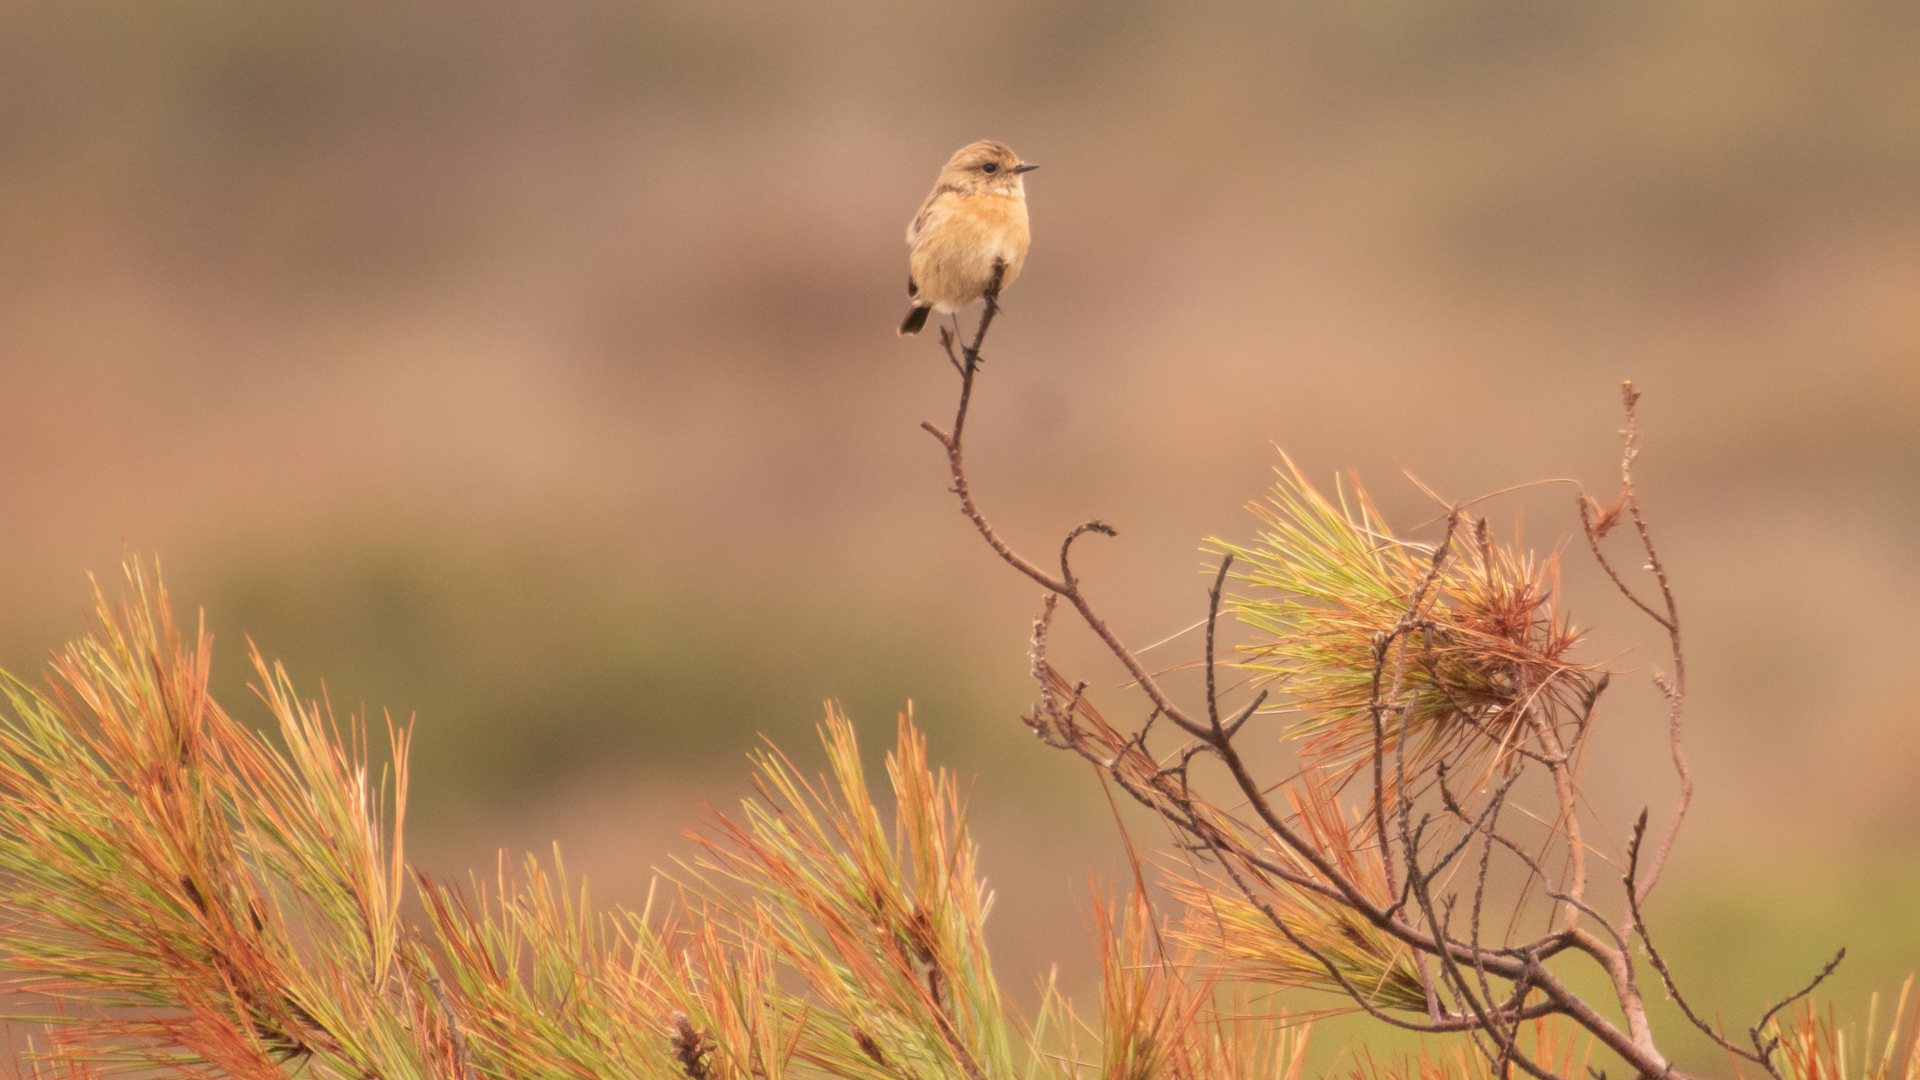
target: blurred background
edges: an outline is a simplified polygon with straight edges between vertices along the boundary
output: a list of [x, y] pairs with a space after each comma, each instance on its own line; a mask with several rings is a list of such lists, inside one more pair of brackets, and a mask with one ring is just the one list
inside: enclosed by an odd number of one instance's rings
[[[854, 715], [876, 755], [909, 700], [943, 762], [976, 779], [973, 820], [998, 897], [992, 927], [1004, 985], [1020, 999], [1056, 960], [1068, 987], [1090, 988], [1088, 880], [1107, 880], [1121, 857], [1108, 807], [1087, 769], [1035, 745], [1016, 718], [1032, 700], [1025, 650], [1038, 590], [996, 561], [955, 511], [940, 451], [918, 422], [950, 422], [956, 380], [931, 341], [893, 335], [905, 307], [903, 227], [954, 148], [994, 136], [1045, 167], [1028, 179], [1033, 253], [993, 335], [969, 436], [976, 493], [1015, 546], [1044, 555], [1075, 522], [1101, 516], [1121, 537], [1083, 546], [1078, 568], [1126, 641], [1157, 642], [1201, 616], [1205, 539], [1247, 540], [1280, 446], [1320, 480], [1357, 468], [1396, 525], [1412, 530], [1435, 511], [1402, 469], [1451, 499], [1551, 477], [1617, 491], [1621, 379], [1644, 390], [1641, 489], [1679, 592], [1689, 651], [1696, 810], [1650, 914], [1698, 1005], [1738, 1028], [1848, 945], [1832, 994], [1845, 1018], [1920, 963], [1920, 715], [1911, 688], [1920, 624], [1920, 7], [1896, 2], [1326, 3], [779, 4], [760, 2], [0, 3], [0, 663], [25, 675], [85, 626], [90, 571], [111, 591], [124, 552], [157, 554], [179, 607], [205, 610], [227, 707], [253, 716], [247, 638], [338, 709], [415, 723], [413, 853], [435, 875], [491, 874], [497, 852], [561, 852], [602, 901], [636, 903], [704, 810], [741, 797], [759, 732], [818, 765], [813, 729], [830, 697]], [[1663, 642], [1570, 548], [1562, 597], [1617, 676], [1587, 780], [1613, 829], [1673, 797], [1660, 706], [1646, 682]], [[1494, 521], [1545, 554], [1578, 525], [1566, 484], [1485, 503]], [[1057, 653], [1117, 719], [1138, 711], [1086, 641], [1063, 632]], [[1666, 1016], [1683, 1068], [1726, 1069]], [[1197, 654], [1191, 635], [1150, 654], [1171, 665]], [[1316, 1068], [1344, 1068], [1330, 1032]]]

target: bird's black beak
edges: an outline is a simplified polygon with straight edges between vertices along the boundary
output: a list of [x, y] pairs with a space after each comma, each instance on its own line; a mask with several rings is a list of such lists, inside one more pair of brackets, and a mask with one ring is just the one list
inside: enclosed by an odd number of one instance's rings
[[1039, 168], [1037, 164], [1025, 162], [1023, 161], [1016, 165], [1012, 171], [1017, 174], [1026, 172]]

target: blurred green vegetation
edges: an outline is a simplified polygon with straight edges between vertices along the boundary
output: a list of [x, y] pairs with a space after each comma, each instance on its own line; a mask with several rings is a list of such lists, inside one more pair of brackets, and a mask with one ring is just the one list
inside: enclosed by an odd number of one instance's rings
[[243, 638], [285, 663], [306, 693], [325, 693], [337, 712], [367, 710], [378, 724], [381, 711], [414, 730], [415, 815], [435, 824], [478, 803], [497, 809], [541, 796], [576, 772], [609, 770], [722, 775], [764, 736], [807, 755], [829, 698], [877, 730], [912, 699], [923, 721], [946, 729], [983, 711], [983, 696], [966, 684], [964, 659], [937, 628], [914, 623], [898, 612], [794, 595], [739, 595], [722, 564], [675, 566], [655, 579], [624, 580], [600, 563], [558, 559], [537, 542], [473, 549], [437, 536], [412, 542], [305, 555], [296, 567], [278, 563], [226, 568], [209, 586], [205, 608], [217, 642], [217, 699], [251, 709], [253, 673], [244, 663]]

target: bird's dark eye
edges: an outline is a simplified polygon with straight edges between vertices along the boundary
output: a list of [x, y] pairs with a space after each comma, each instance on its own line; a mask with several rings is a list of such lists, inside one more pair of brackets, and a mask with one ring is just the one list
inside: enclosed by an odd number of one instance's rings
[[993, 162], [989, 162], [982, 165], [981, 168], [985, 173], [991, 174], [996, 172], [998, 168], [998, 164]]

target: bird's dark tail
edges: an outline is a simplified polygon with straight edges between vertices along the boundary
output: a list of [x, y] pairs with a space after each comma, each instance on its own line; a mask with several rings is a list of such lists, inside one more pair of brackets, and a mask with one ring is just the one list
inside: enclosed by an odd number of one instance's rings
[[928, 307], [914, 306], [900, 326], [898, 332], [902, 336], [917, 334], [923, 329], [931, 309]]

